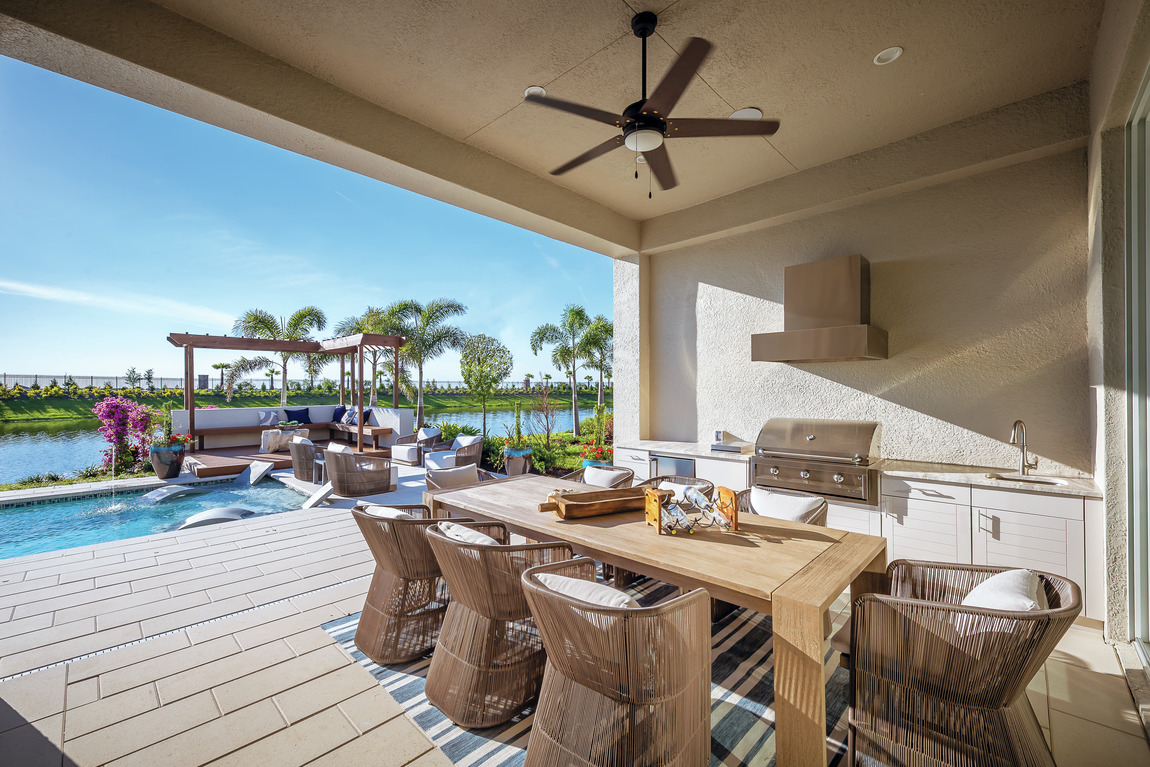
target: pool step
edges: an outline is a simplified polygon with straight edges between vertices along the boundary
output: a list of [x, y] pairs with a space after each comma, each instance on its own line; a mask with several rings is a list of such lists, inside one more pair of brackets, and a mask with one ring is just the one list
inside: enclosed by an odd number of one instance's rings
[[308, 498], [308, 500], [302, 505], [301, 509], [309, 509], [317, 507], [323, 503], [334, 493], [333, 483], [329, 482], [324, 484], [321, 488]]
[[171, 485], [150, 492], [141, 497], [141, 502], [145, 504], [154, 505], [178, 497], [186, 495], [209, 492], [210, 490], [187, 485]]
[[235, 478], [234, 484], [240, 486], [250, 486], [258, 483], [265, 478], [274, 468], [274, 463], [262, 461], [254, 461]]

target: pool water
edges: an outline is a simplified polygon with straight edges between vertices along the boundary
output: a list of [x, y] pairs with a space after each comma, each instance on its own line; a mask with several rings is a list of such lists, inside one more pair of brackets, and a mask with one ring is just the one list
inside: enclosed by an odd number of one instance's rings
[[152, 506], [141, 501], [145, 491], [96, 496], [53, 503], [28, 504], [0, 509], [0, 559], [150, 535], [173, 530], [194, 514], [218, 507], [238, 507], [248, 509], [259, 515], [267, 515], [300, 508], [307, 498], [275, 480], [266, 480], [252, 487], [236, 487], [229, 484], [203, 485], [205, 492], [190, 494]]

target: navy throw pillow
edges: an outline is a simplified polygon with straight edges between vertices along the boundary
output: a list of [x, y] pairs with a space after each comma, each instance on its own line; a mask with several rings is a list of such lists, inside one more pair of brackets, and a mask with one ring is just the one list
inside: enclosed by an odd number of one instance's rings
[[295, 421], [301, 424], [308, 424], [312, 423], [309, 414], [308, 408], [300, 408], [296, 409], [285, 409], [286, 420], [291, 421]]
[[329, 422], [336, 423], [340, 423], [347, 409], [344, 405], [340, 405], [335, 408]]

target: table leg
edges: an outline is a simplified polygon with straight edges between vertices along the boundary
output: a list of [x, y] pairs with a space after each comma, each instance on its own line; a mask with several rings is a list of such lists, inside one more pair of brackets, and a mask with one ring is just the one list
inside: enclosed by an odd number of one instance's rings
[[776, 594], [772, 610], [772, 622], [774, 634], [775, 673], [776, 759], [778, 767], [825, 767], [827, 763], [826, 730], [826, 706], [823, 652], [823, 615], [819, 606]]
[[862, 573], [857, 576], [851, 583], [851, 602], [863, 595], [869, 593], [877, 593], [890, 594], [889, 578], [886, 571], [887, 565], [886, 551], [884, 551], [873, 560]]

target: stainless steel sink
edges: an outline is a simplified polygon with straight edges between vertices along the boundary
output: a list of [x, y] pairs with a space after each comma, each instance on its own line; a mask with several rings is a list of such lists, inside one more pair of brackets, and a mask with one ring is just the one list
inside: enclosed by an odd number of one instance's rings
[[985, 476], [991, 479], [1003, 481], [1028, 483], [1035, 484], [1053, 486], [1064, 486], [1068, 484], [1068, 480], [1057, 478], [1031, 475], [990, 473]]

